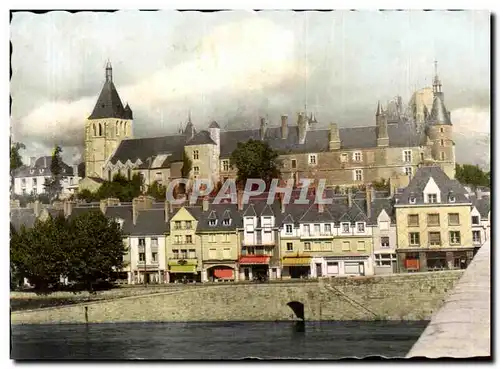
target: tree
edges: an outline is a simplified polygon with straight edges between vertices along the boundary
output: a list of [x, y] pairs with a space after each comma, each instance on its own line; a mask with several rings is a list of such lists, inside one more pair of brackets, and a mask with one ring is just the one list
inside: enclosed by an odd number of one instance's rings
[[378, 191], [388, 191], [390, 190], [389, 183], [390, 182], [383, 178], [382, 178], [379, 180], [373, 181], [372, 184], [373, 188]]
[[268, 183], [274, 178], [279, 178], [280, 176], [278, 157], [278, 153], [271, 148], [268, 143], [263, 141], [250, 139], [249, 141], [243, 143], [239, 142], [236, 148], [231, 155], [231, 165], [235, 165], [237, 169], [238, 182], [244, 182], [248, 179], [253, 178], [257, 179], [262, 179]]
[[45, 221], [37, 220], [33, 228], [27, 230], [23, 225], [19, 233], [15, 234], [11, 237], [10, 250], [10, 256], [12, 264], [12, 268], [18, 277], [25, 277], [32, 284], [37, 292], [46, 292], [60, 284], [60, 278], [66, 276], [68, 267], [66, 254], [70, 243], [70, 234], [68, 231], [66, 220], [61, 216], [54, 218], [50, 217]]
[[166, 197], [166, 187], [156, 181], [154, 181], [148, 188], [147, 192], [146, 194], [151, 196], [155, 198], [155, 200], [160, 201], [165, 201]]
[[100, 212], [94, 212], [90, 211], [82, 214], [72, 220], [69, 225], [70, 232], [72, 236], [71, 242], [71, 246], [66, 256], [68, 261], [68, 278], [72, 281], [79, 283], [88, 291], [93, 292], [94, 290], [93, 286], [101, 280], [107, 280], [116, 272], [122, 269], [124, 265], [123, 257], [126, 252], [122, 239], [123, 235], [119, 224], [114, 221], [107, 218]]
[[475, 189], [476, 187], [483, 186], [490, 187], [490, 172], [484, 172], [477, 165], [465, 164], [461, 165], [456, 163], [456, 168], [455, 177], [458, 181], [464, 185], [468, 185]]
[[47, 193], [50, 199], [58, 198], [62, 190], [61, 181], [63, 178], [62, 172], [63, 168], [63, 164], [61, 156], [62, 150], [60, 146], [56, 145], [53, 152], [52, 157], [50, 168], [51, 172], [51, 177], [45, 180], [44, 186]]
[[11, 144], [10, 149], [10, 169], [11, 183], [11, 187], [13, 187], [14, 183], [14, 179], [13, 175], [15, 170], [23, 166], [23, 163], [22, 158], [20, 154], [20, 150], [22, 149], [26, 149], [25, 145], [22, 143], [16, 142], [13, 144]]

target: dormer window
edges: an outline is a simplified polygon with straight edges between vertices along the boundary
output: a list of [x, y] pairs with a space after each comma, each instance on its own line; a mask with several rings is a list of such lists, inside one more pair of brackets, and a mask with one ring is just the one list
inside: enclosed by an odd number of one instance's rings
[[34, 172], [34, 170], [32, 168], [30, 171], [30, 174], [33, 174]]
[[350, 224], [351, 223], [345, 222], [341, 224], [341, 229], [342, 233], [350, 233]]
[[119, 218], [115, 219], [115, 221], [120, 227], [120, 229], [123, 229], [124, 220], [122, 219]]
[[225, 219], [222, 221], [222, 225], [225, 226], [229, 226], [231, 223], [231, 219]]
[[193, 158], [194, 160], [198, 160], [199, 158], [199, 151], [197, 150], [193, 150]]
[[452, 193], [450, 193], [448, 197], [448, 201], [451, 203], [454, 203], [456, 200], [455, 195]]
[[217, 220], [215, 219], [210, 219], [209, 222], [209, 226], [216, 226], [217, 222]]
[[414, 204], [416, 203], [416, 199], [415, 196], [410, 196], [409, 198], [409, 202], [410, 204]]
[[[43, 173], [44, 169], [39, 169], [39, 173]], [[63, 171], [64, 173], [64, 170]]]
[[365, 231], [365, 223], [363, 222], [357, 222], [356, 224], [357, 228], [357, 232], [360, 233], [364, 233]]
[[427, 197], [428, 203], [437, 203], [437, 194], [428, 194]]
[[291, 224], [286, 224], [285, 227], [285, 233], [289, 235], [292, 234], [293, 230], [293, 225]]

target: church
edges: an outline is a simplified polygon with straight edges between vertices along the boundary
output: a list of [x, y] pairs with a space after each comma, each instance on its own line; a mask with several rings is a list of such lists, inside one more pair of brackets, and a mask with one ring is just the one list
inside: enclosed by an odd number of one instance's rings
[[[445, 106], [441, 82], [436, 71], [432, 88], [432, 105], [416, 108], [414, 103], [404, 112], [400, 98], [388, 104], [385, 109], [378, 103], [374, 117], [374, 123], [355, 127], [341, 127], [336, 123], [330, 123], [329, 128], [320, 128], [316, 116], [302, 112], [298, 113], [296, 122], [289, 122], [288, 115], [282, 115], [279, 124], [271, 124], [266, 118], [261, 118], [259, 128], [240, 130], [222, 130], [216, 121], [210, 122], [205, 129], [195, 126], [190, 117], [182, 131], [174, 135], [145, 138], [133, 138], [133, 113], [129, 104], [124, 107], [113, 81], [112, 65], [108, 62], [105, 69], [105, 82], [92, 113], [85, 122], [85, 155], [86, 177], [98, 185], [104, 180], [111, 180], [117, 172], [129, 178], [138, 172], [143, 178], [146, 186], [156, 181], [164, 185], [174, 179], [180, 178], [185, 154], [193, 163], [188, 177], [210, 179], [215, 183], [236, 177], [237, 170], [230, 163], [230, 157], [239, 142], [244, 142], [250, 139], [265, 141], [280, 154], [282, 178], [299, 180], [303, 178], [326, 179], [328, 186], [353, 187], [384, 179], [403, 177], [406, 184], [420, 166], [440, 166], [450, 178], [455, 178], [455, 145], [452, 138], [453, 130], [450, 113]], [[416, 120], [416, 111], [422, 112]]]

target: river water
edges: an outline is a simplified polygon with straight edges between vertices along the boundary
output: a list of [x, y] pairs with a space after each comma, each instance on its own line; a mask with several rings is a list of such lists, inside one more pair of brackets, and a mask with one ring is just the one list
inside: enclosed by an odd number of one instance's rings
[[294, 322], [224, 322], [202, 323], [160, 323], [156, 322], [103, 324], [19, 325], [11, 325], [11, 359], [195, 359], [216, 360], [250, 358], [272, 359], [280, 358], [323, 359], [336, 359], [350, 357], [361, 358], [374, 355], [388, 357], [404, 357], [421, 334], [428, 322], [306, 322], [304, 331], [299, 331]]

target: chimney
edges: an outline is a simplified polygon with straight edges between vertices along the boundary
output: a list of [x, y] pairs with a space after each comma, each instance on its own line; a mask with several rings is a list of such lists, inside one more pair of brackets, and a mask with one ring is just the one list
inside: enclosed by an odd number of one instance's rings
[[34, 167], [35, 166], [36, 158], [37, 157], [30, 157], [30, 167]]
[[341, 144], [338, 127], [336, 123], [332, 123], [330, 124], [330, 128], [329, 147], [330, 151], [336, 150], [340, 149], [341, 145]]
[[133, 224], [136, 225], [137, 219], [138, 216], [140, 211], [153, 208], [152, 207], [152, 206], [154, 198], [150, 196], [140, 196], [138, 197], [133, 199], [132, 203], [133, 211]]
[[237, 203], [238, 209], [239, 211], [243, 210], [243, 201], [242, 203], [243, 197], [243, 192], [240, 188], [237, 192]]
[[280, 207], [281, 212], [282, 214], [285, 213], [286, 209], [286, 205], [284, 201], [284, 195], [283, 193], [279, 193]]
[[169, 222], [169, 218], [171, 210], [171, 205], [168, 200], [165, 200], [164, 207], [165, 219], [165, 223], [167, 223]]
[[352, 189], [353, 188], [349, 187], [347, 193], [348, 207], [351, 208], [352, 206]]
[[38, 218], [40, 215], [42, 208], [41, 204], [39, 200], [35, 200], [33, 208], [35, 217]]
[[73, 171], [73, 176], [76, 177], [78, 176], [78, 165], [74, 164], [76, 165], [72, 165]]
[[299, 140], [299, 144], [304, 144], [306, 138], [307, 130], [307, 120], [303, 113], [298, 113], [298, 123], [297, 121], [298, 128]]
[[369, 185], [367, 185], [366, 188], [366, 214], [367, 218], [369, 218], [371, 217], [371, 213], [372, 199], [373, 201], [372, 194], [372, 187]]
[[209, 205], [209, 200], [208, 196], [206, 196], [203, 198], [202, 205], [202, 209], [204, 212], [208, 211]]
[[286, 115], [282, 115], [281, 118], [281, 135], [282, 139], [287, 139], [288, 133], [288, 116]]
[[264, 140], [266, 131], [267, 129], [267, 123], [268, 123], [266, 119], [262, 117], [260, 120], [260, 139], [263, 140]]

